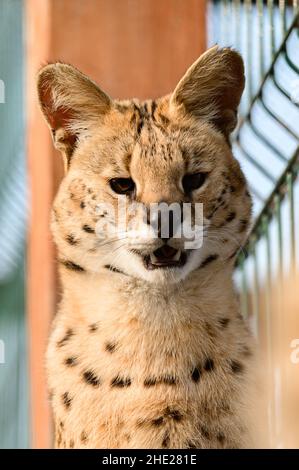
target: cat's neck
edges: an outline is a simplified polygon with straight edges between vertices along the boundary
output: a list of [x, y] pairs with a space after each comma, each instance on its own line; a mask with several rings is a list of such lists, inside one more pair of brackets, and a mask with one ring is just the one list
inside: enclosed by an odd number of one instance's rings
[[187, 279], [176, 284], [152, 284], [139, 279], [129, 277], [116, 272], [108, 272], [101, 274], [62, 272], [63, 296], [61, 309], [68, 315], [77, 317], [78, 321], [93, 323], [98, 321], [121, 322], [129, 322], [134, 318], [150, 324], [154, 322], [161, 326], [182, 321], [195, 321], [200, 317], [204, 319], [212, 319], [214, 315], [218, 318], [220, 313], [224, 315], [229, 315], [231, 310], [236, 312], [237, 304], [232, 279], [232, 267], [219, 265], [211, 269], [207, 269], [192, 273]]

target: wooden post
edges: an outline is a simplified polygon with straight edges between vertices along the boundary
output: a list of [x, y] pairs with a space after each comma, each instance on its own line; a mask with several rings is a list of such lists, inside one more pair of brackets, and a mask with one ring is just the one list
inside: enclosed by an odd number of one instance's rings
[[47, 59], [50, 50], [51, 24], [50, 12], [51, 8], [51, 0], [26, 0], [26, 24], [27, 116], [27, 146], [30, 198], [30, 220], [28, 234], [27, 269], [27, 295], [29, 350], [29, 369], [31, 420], [31, 447], [47, 447], [51, 445], [50, 430], [50, 413], [46, 390], [44, 364], [45, 343], [48, 335], [49, 326], [55, 307], [55, 273], [53, 261], [53, 248], [49, 231], [49, 213], [54, 190], [53, 184], [54, 164], [49, 131], [44, 124], [37, 103], [35, 88], [36, 72]]
[[54, 193], [63, 173], [59, 156], [53, 151], [49, 132], [38, 109], [35, 90], [35, 75], [42, 64], [54, 61], [64, 61], [74, 65], [99, 83], [107, 93], [116, 98], [132, 97], [153, 98], [170, 92], [188, 67], [204, 51], [206, 44], [205, 19], [206, 15], [205, 0], [85, 0], [26, 0], [27, 54], [28, 151], [31, 197], [31, 218], [28, 243], [28, 316], [30, 351], [31, 408], [32, 426], [32, 447], [47, 447], [51, 445], [50, 417], [45, 385], [44, 353], [51, 319], [55, 313], [56, 291], [56, 278], [53, 248], [49, 231], [49, 212]]

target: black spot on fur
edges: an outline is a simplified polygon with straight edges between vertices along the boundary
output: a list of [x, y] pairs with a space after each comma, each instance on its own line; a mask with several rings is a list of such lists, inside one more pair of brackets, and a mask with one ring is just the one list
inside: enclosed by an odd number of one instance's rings
[[66, 392], [62, 395], [62, 401], [66, 409], [69, 409], [71, 407], [72, 399], [69, 394], [70, 393]]
[[201, 372], [199, 368], [197, 367], [195, 367], [192, 372], [191, 376], [193, 381], [196, 383], [200, 380]]
[[144, 386], [147, 387], [153, 386], [157, 384], [157, 379], [154, 377], [149, 377], [151, 378], [146, 378], [144, 381]]
[[114, 352], [116, 348], [116, 344], [112, 342], [109, 342], [105, 344], [105, 350], [108, 352], [112, 353]]
[[88, 438], [88, 437], [85, 431], [82, 431], [80, 437], [81, 442], [86, 442]]
[[157, 378], [155, 377], [150, 377], [145, 379], [144, 382], [144, 386], [148, 387], [160, 384], [171, 385], [176, 385], [177, 383], [177, 378], [174, 376], [170, 374], [166, 374]]
[[151, 116], [154, 121], [155, 119], [155, 112], [157, 108], [157, 104], [155, 100], [153, 100], [152, 103], [151, 112]]
[[238, 361], [232, 360], [230, 363], [231, 369], [233, 373], [239, 374], [243, 372], [244, 368], [243, 364]]
[[214, 367], [214, 363], [213, 359], [209, 358], [205, 361], [204, 367], [205, 371], [209, 372], [213, 371]]
[[74, 235], [70, 234], [68, 236], [67, 234], [66, 241], [71, 245], [76, 245], [78, 244], [78, 240], [75, 239]]
[[137, 130], [137, 134], [140, 135], [143, 127], [144, 126], [144, 122], [141, 118], [138, 123]]
[[170, 122], [170, 120], [164, 115], [160, 113], [159, 112], [158, 116], [161, 121], [163, 125], [168, 126]]
[[165, 375], [161, 377], [160, 382], [161, 382], [168, 385], [176, 385], [177, 383], [177, 378], [175, 376], [171, 375]]
[[186, 444], [186, 448], [189, 449], [195, 449], [197, 448], [195, 444], [191, 441], [188, 441]]
[[57, 342], [57, 346], [60, 347], [64, 346], [70, 339], [74, 334], [73, 330], [70, 327], [66, 332], [63, 338]]
[[80, 208], [83, 209], [85, 208], [85, 203], [86, 202], [82, 201], [80, 203]]
[[178, 410], [167, 407], [164, 413], [166, 417], [169, 417], [175, 421], [179, 422], [180, 421], [182, 420], [183, 416]]
[[88, 225], [86, 224], [82, 226], [82, 230], [83, 230], [88, 233], [95, 233], [95, 230], [91, 227]]
[[230, 187], [230, 192], [233, 193], [237, 190], [236, 189], [232, 184]]
[[210, 255], [204, 260], [203, 261], [199, 267], [200, 268], [202, 268], [206, 266], [218, 258], [220, 256], [217, 254], [213, 254], [211, 255]]
[[120, 111], [122, 113], [126, 113], [127, 109], [128, 111], [128, 106], [122, 105], [124, 104], [115, 103], [115, 105], [118, 111]]
[[85, 382], [95, 387], [97, 387], [99, 386], [101, 382], [99, 378], [95, 375], [93, 371], [89, 370], [90, 371], [86, 371], [83, 373], [83, 377], [85, 381]]
[[130, 121], [130, 125], [135, 128], [136, 127], [137, 119], [137, 115], [138, 114], [134, 113], [131, 118]]
[[65, 422], [61, 421], [59, 423], [60, 428], [63, 429], [64, 429], [64, 423]]
[[230, 212], [226, 218], [226, 222], [230, 222], [234, 220], [236, 216], [236, 213], [234, 212]]
[[230, 321], [230, 319], [228, 318], [222, 318], [220, 319], [219, 320], [219, 324], [224, 328], [226, 328], [228, 325]]
[[109, 271], [121, 274], [125, 274], [124, 272], [117, 268], [111, 265], [105, 265], [104, 268], [109, 270]]
[[219, 432], [216, 437], [217, 437], [218, 442], [221, 444], [223, 444], [225, 440], [225, 437], [223, 433], [221, 432]]
[[63, 266], [72, 271], [80, 272], [84, 272], [85, 270], [84, 268], [77, 264], [71, 261], [67, 260], [60, 260], [60, 262]]
[[77, 357], [72, 356], [67, 358], [66, 358], [64, 362], [66, 366], [71, 367], [76, 366], [78, 364]]
[[155, 426], [160, 426], [162, 423], [163, 425], [164, 419], [161, 415], [161, 417], [157, 418], [153, 420], [152, 419], [152, 424]]
[[88, 328], [90, 332], [94, 332], [98, 330], [98, 324], [96, 323], [92, 323], [94, 324], [90, 324]]
[[162, 447], [164, 448], [168, 448], [170, 443], [170, 439], [169, 434], [167, 431], [164, 435], [162, 443]]
[[117, 387], [121, 388], [128, 387], [131, 385], [131, 380], [129, 377], [125, 378], [119, 377], [121, 376], [116, 376], [111, 382], [111, 387]]
[[249, 221], [246, 219], [241, 219], [240, 222], [239, 229], [239, 233], [241, 233], [245, 231], [247, 229]]

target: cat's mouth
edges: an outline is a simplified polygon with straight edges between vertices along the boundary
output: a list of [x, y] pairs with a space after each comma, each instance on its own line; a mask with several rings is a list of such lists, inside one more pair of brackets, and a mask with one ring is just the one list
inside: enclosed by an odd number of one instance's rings
[[164, 245], [153, 252], [143, 257], [144, 267], [149, 270], [152, 270], [160, 268], [180, 267], [184, 266], [187, 260], [187, 252], [180, 250], [174, 248], [168, 245]]

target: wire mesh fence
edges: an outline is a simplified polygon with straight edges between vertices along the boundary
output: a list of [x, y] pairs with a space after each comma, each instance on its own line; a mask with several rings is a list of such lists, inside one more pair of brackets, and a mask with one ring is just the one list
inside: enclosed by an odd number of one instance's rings
[[284, 390], [284, 369], [274, 358], [279, 344], [274, 344], [275, 331], [281, 327], [287, 313], [279, 309], [275, 321], [272, 314], [273, 298], [278, 303], [283, 287], [283, 279], [298, 269], [299, 239], [299, 185], [297, 179], [299, 168], [299, 12], [298, 1], [223, 0], [209, 2], [209, 43], [235, 47], [244, 56], [247, 83], [240, 109], [240, 123], [233, 137], [233, 149], [247, 177], [254, 200], [254, 219], [245, 248], [240, 253], [235, 276], [239, 287], [243, 315], [249, 318], [261, 348], [265, 354], [269, 378], [268, 409], [268, 432], [271, 447], [284, 446], [281, 415], [282, 397]]

